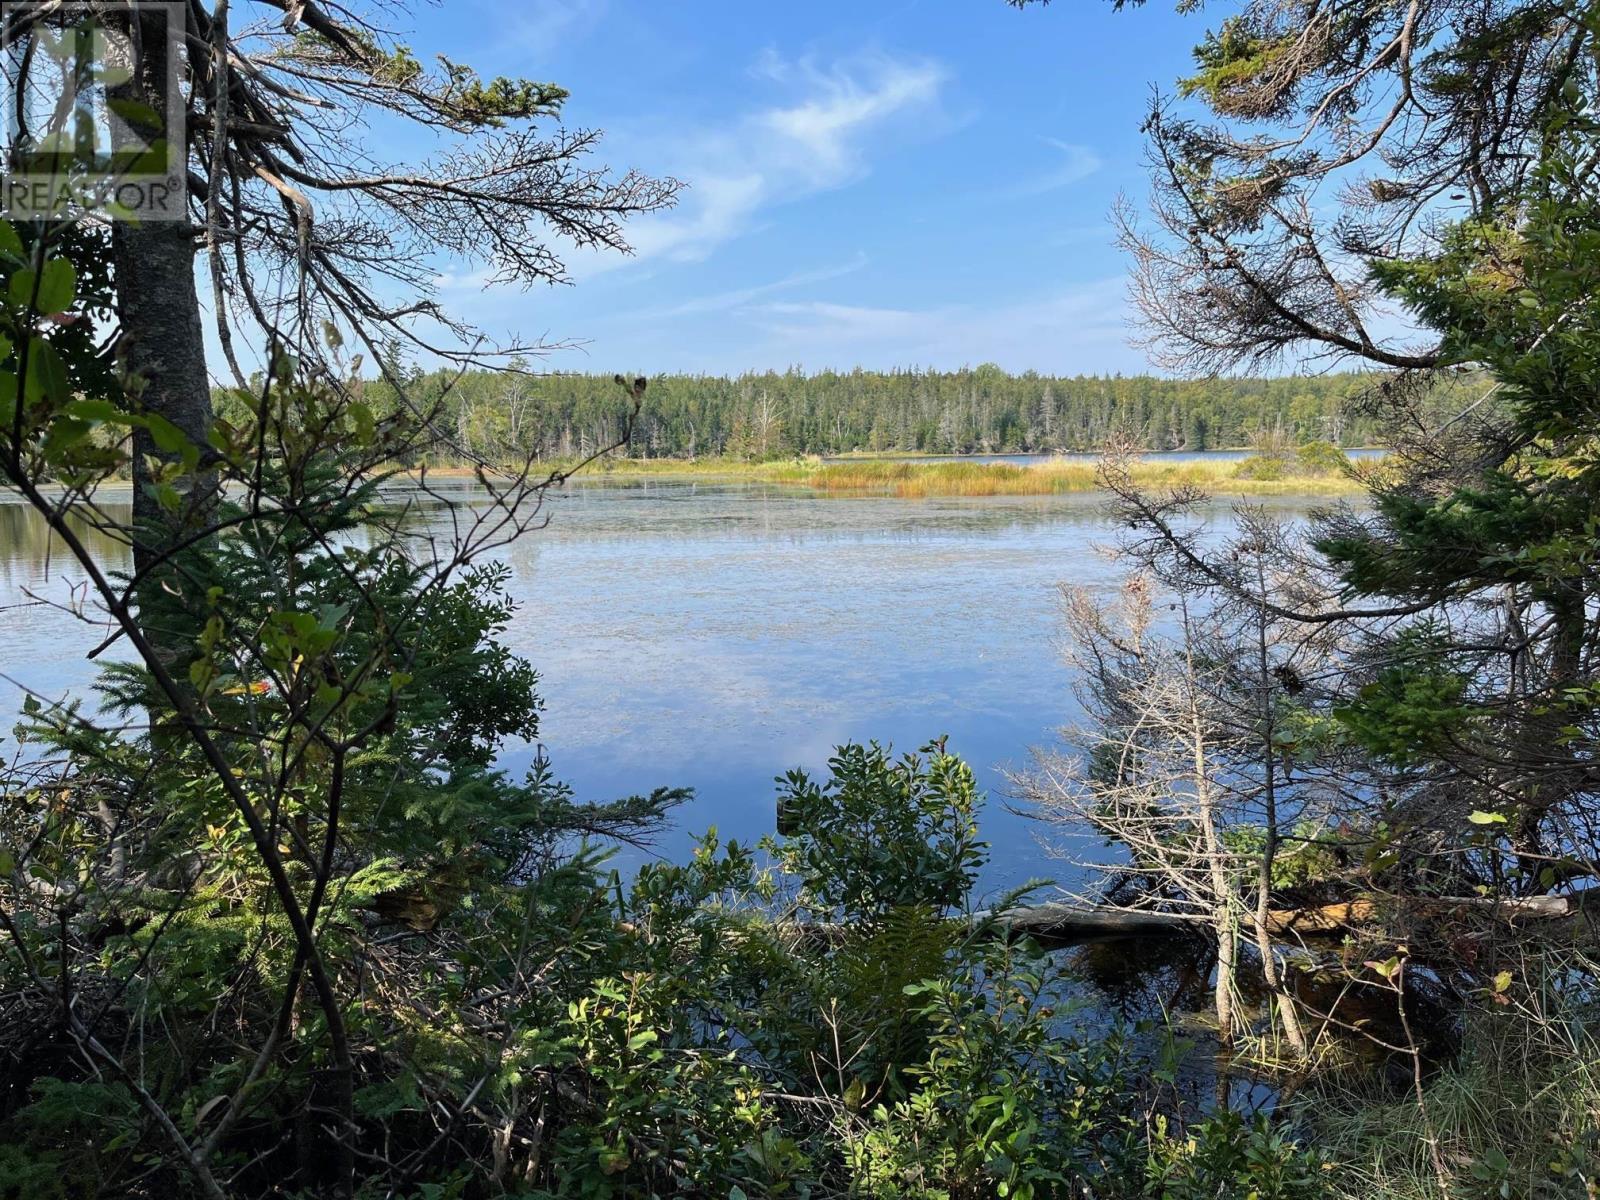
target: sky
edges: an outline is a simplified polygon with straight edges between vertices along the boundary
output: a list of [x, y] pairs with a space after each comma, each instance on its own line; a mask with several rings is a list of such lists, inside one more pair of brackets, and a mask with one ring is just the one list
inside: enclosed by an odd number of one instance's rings
[[1116, 14], [1105, 0], [1066, 0], [1018, 12], [998, 0], [813, 0], [802, 4], [755, 0], [447, 0], [413, 9], [400, 31], [419, 53], [439, 51], [482, 72], [549, 80], [569, 89], [566, 124], [604, 129], [603, 162], [681, 178], [686, 186], [675, 209], [630, 225], [634, 256], [571, 254], [571, 286], [487, 289], [471, 264], [441, 266], [439, 288], [446, 305], [492, 335], [582, 344], [549, 357], [551, 369], [639, 373], [964, 366], [992, 362], [1010, 370], [1069, 374], [1147, 370], [1128, 318], [1124, 259], [1114, 245], [1108, 214], [1120, 194], [1139, 203], [1146, 189], [1139, 127], [1155, 84], [1170, 88], [1203, 32], [1202, 18], [1180, 16], [1161, 0]]

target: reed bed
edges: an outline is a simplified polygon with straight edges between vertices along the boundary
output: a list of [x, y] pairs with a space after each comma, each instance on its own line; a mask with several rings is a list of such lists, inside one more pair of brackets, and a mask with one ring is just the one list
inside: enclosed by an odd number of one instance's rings
[[[638, 459], [614, 457], [591, 463], [576, 477], [580, 482], [619, 479], [696, 479], [797, 485], [840, 496], [884, 495], [908, 498], [1009, 496], [1040, 496], [1094, 491], [1099, 486], [1094, 462], [1054, 459], [1026, 465], [961, 460], [929, 461], [878, 459], [828, 462], [812, 457], [757, 463], [728, 458], [673, 459], [667, 458]], [[1200, 461], [1181, 463], [1136, 462], [1131, 470], [1134, 482], [1145, 488], [1196, 487], [1221, 494], [1242, 495], [1341, 494], [1360, 490], [1360, 482], [1335, 472], [1312, 473], [1291, 467], [1277, 478], [1255, 478], [1237, 462]], [[547, 462], [540, 465], [537, 473], [555, 470], [566, 464]], [[466, 474], [447, 468], [433, 468], [434, 475]]]
[[[882, 493], [909, 498], [949, 496], [1049, 495], [1093, 491], [1099, 486], [1096, 465], [1087, 462], [1054, 460], [1030, 465], [960, 462], [919, 463], [886, 461], [826, 464], [810, 471], [803, 480], [808, 486], [831, 493]], [[1344, 493], [1360, 490], [1358, 482], [1339, 474], [1287, 474], [1273, 480], [1241, 476], [1236, 462], [1138, 463], [1131, 470], [1134, 483], [1149, 488], [1195, 487], [1226, 494]]]

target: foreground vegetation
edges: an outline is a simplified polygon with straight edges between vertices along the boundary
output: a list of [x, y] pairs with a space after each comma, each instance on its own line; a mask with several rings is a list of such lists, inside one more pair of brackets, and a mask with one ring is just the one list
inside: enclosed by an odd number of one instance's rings
[[[1091, 900], [1188, 930], [1168, 944], [1176, 979], [1130, 974], [1128, 946], [1067, 958], [1006, 936], [973, 892], [986, 860], [972, 771], [940, 741], [907, 758], [870, 745], [839, 746], [821, 779], [796, 771], [778, 782], [778, 832], [758, 849], [705, 840], [689, 861], [614, 871], [613, 848], [648, 843], [685, 793], [580, 800], [543, 757], [520, 779], [496, 767], [502, 746], [539, 737], [538, 676], [500, 641], [512, 614], [495, 550], [540, 528], [549, 476], [534, 438], [517, 458], [485, 453], [448, 390], [406, 392], [387, 344], [439, 309], [378, 303], [426, 249], [488, 250], [511, 279], [559, 278], [540, 220], [585, 244], [617, 245], [622, 218], [669, 201], [674, 184], [576, 168], [589, 138], [527, 132], [560, 108], [559, 88], [429, 67], [347, 11], [285, 4], [287, 23], [232, 41], [223, 4], [181, 6], [191, 43], [218, 51], [185, 59], [194, 225], [0, 224], [0, 476], [44, 522], [80, 577], [85, 654], [120, 648], [93, 697], [25, 707], [0, 777], [0, 1197], [884, 1197], [1091, 1196], [1122, 1200], [1594, 1200], [1600, 1149], [1593, 895], [1600, 872], [1600, 554], [1600, 139], [1595, 4], [1249, 2], [1203, 41], [1183, 91], [1210, 116], [1179, 120], [1159, 101], [1147, 125], [1156, 175], [1151, 227], [1124, 220], [1139, 306], [1168, 364], [1213, 373], [1253, 367], [1287, 351], [1351, 356], [1385, 373], [1363, 395], [1391, 458], [1360, 480], [1369, 499], [1288, 527], [1245, 505], [1219, 535], [1194, 477], [1141, 478], [1131, 457], [1150, 429], [1111, 442], [1097, 477], [1117, 515], [1128, 578], [1117, 597], [1064, 588], [1064, 627], [1083, 718], [1013, 788], [1072, 847], [1105, 846]], [[459, 134], [475, 156], [463, 180], [345, 173], [336, 130], [363, 99], [386, 117]], [[272, 347], [270, 371], [214, 408], [193, 281], [198, 230], [211, 253], [224, 358], [235, 303]], [[507, 463], [468, 504], [441, 490], [450, 533], [419, 543], [388, 483], [453, 437], [460, 455]], [[785, 467], [842, 487], [1007, 489], [1049, 478], [964, 464]], [[622, 384], [576, 464], [629, 444], [649, 399], [645, 380]], [[1175, 994], [1197, 1011], [1129, 1028], [1079, 1008], [1089, 978], [1164, 1015]], [[359, 235], [325, 220], [283, 176], [320, 195], [361, 192]], [[1375, 315], [1400, 305], [1418, 324], [1415, 342], [1375, 337]], [[387, 397], [345, 351], [348, 334], [383, 353]], [[1278, 450], [1243, 468], [1255, 485], [1307, 465]], [[128, 119], [162, 114], [169, 75], [154, 72]], [[130, 520], [97, 502], [106, 481], [133, 475]], [[92, 538], [129, 548], [132, 571], [108, 575]], [[973, 428], [971, 395], [946, 409], [954, 445]], [[102, 355], [99, 324], [116, 325], [121, 361]], [[1339, 188], [1369, 154], [1383, 177]], [[747, 426], [740, 458], [772, 453]]]
[[[8, 480], [47, 521], [137, 658], [105, 669], [98, 721], [71, 705], [27, 704], [0, 809], [0, 975], [6, 1123], [0, 1146], [0, 1196], [357, 1194], [365, 1196], [908, 1195], [1204, 1195], [1240, 1179], [1287, 1198], [1316, 1185], [1317, 1160], [1264, 1126], [1206, 1114], [1115, 1033], [1073, 1030], [1073, 978], [1060, 961], [1001, 938], [972, 895], [986, 857], [972, 772], [939, 742], [899, 761], [875, 746], [841, 746], [822, 780], [791, 772], [776, 796], [784, 830], [757, 852], [708, 837], [688, 863], [647, 865], [626, 880], [608, 866], [609, 846], [647, 841], [685, 794], [668, 789], [605, 803], [579, 803], [542, 760], [521, 780], [493, 766], [504, 739], [538, 737], [535, 673], [505, 650], [504, 568], [474, 561], [537, 521], [538, 483], [509, 480], [491, 502], [456, 507], [456, 537], [420, 552], [380, 493], [394, 462], [432, 436], [428, 420], [375, 420], [347, 388], [296, 379], [286, 358], [250, 424], [216, 426], [211, 459], [149, 414], [60, 392], [26, 410], [22, 440], [0, 443]], [[171, 447], [156, 523], [124, 525], [84, 503], [124, 462], [93, 430], [144, 424]], [[83, 528], [132, 541], [144, 566], [130, 579], [107, 578], [83, 542]], [[42, 491], [44, 478], [72, 479], [64, 493]]]

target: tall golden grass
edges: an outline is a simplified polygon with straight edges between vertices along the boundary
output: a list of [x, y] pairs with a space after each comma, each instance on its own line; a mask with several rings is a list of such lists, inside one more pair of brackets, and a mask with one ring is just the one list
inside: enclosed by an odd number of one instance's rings
[[[950, 462], [928, 463], [888, 462], [837, 463], [824, 465], [809, 472], [803, 480], [808, 486], [834, 493], [881, 493], [910, 498], [944, 496], [1049, 495], [1091, 491], [1099, 487], [1095, 464], [1081, 461], [1051, 460], [1036, 464]], [[1180, 463], [1134, 463], [1130, 474], [1138, 486], [1153, 488], [1192, 486], [1224, 494], [1277, 494], [1354, 492], [1361, 488], [1357, 482], [1339, 474], [1286, 474], [1276, 480], [1241, 477], [1238, 463], [1207, 461]]]
[[[576, 478], [579, 482], [612, 479], [699, 479], [799, 485], [835, 495], [885, 495], [909, 498], [938, 497], [1033, 496], [1088, 492], [1098, 487], [1095, 463], [1079, 460], [1052, 459], [1026, 465], [959, 460], [927, 461], [883, 459], [825, 462], [816, 457], [761, 463], [726, 458], [676, 459], [634, 459], [607, 457], [589, 465]], [[1132, 466], [1132, 481], [1145, 488], [1196, 487], [1221, 494], [1246, 495], [1337, 494], [1360, 491], [1361, 483], [1338, 473], [1309, 473], [1290, 465], [1276, 478], [1256, 478], [1238, 462], [1204, 461], [1159, 464], [1141, 460]], [[557, 469], [562, 463], [541, 463], [540, 471]]]

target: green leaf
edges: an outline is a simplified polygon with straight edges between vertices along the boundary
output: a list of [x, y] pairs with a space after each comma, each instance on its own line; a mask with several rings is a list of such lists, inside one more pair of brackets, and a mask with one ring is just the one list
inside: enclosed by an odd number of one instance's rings
[[1468, 820], [1472, 823], [1481, 826], [1507, 823], [1507, 818], [1505, 814], [1488, 812], [1480, 810], [1476, 810], [1469, 814]]
[[200, 450], [173, 422], [158, 414], [147, 414], [144, 422], [157, 448], [164, 453], [180, 458], [187, 468], [191, 470], [199, 463]]
[[55, 257], [46, 262], [39, 285], [37, 309], [41, 314], [50, 315], [65, 312], [70, 309], [76, 297], [76, 272], [71, 262], [65, 258]]
[[9, 285], [9, 298], [15, 306], [45, 315], [51, 315], [63, 312], [70, 308], [75, 296], [76, 274], [70, 262], [62, 258], [52, 258], [45, 265], [42, 273], [36, 273], [32, 267], [24, 267], [11, 274]]
[[37, 277], [36, 272], [30, 267], [23, 267], [11, 274], [8, 286], [8, 297], [15, 306], [26, 309], [32, 305]]
[[161, 125], [161, 117], [153, 107], [136, 100], [123, 98], [106, 100], [107, 108], [135, 128], [159, 129]]
[[12, 224], [8, 221], [0, 219], [0, 254], [8, 255], [20, 260], [24, 258], [26, 253], [20, 238]]
[[61, 416], [50, 421], [44, 449], [48, 455], [55, 456], [87, 438], [92, 431], [92, 427], [89, 423], [71, 417]]
[[122, 411], [109, 401], [89, 398], [76, 401], [66, 407], [65, 412], [74, 417], [94, 423], [139, 424], [138, 419]]
[[364, 403], [357, 401], [352, 403], [350, 410], [357, 444], [364, 446], [371, 443], [375, 434], [376, 424], [372, 410]]
[[168, 419], [153, 413], [148, 419], [148, 428], [155, 445], [163, 452], [176, 454], [190, 444], [183, 432]]
[[70, 384], [63, 362], [51, 344], [40, 337], [30, 339], [24, 392], [25, 402], [36, 403], [42, 400], [54, 404], [64, 403], [70, 396]]

